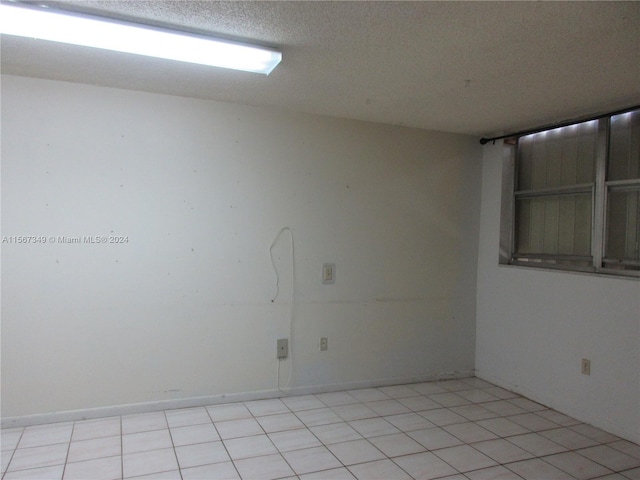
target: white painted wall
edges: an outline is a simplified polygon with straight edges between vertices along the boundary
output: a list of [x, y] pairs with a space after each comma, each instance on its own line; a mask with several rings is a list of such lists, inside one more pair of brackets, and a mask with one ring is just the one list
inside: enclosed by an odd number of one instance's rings
[[[475, 138], [188, 99], [4, 75], [2, 82], [2, 235], [83, 236], [128, 236], [126, 244], [2, 244], [2, 417], [7, 417], [242, 392], [273, 392], [276, 388], [276, 338], [289, 336], [291, 246], [286, 234], [274, 246], [275, 263], [280, 273], [280, 294], [274, 303], [275, 279], [268, 251], [277, 232], [286, 225], [294, 232], [296, 274], [293, 342], [294, 364], [290, 386], [296, 388], [398, 380], [473, 371], [475, 350], [475, 291], [481, 151]], [[321, 263], [336, 262], [336, 284], [321, 286]], [[329, 352], [318, 352], [319, 336], [329, 337]], [[286, 384], [289, 363], [282, 363], [281, 385]], [[601, 367], [594, 356], [594, 371]]]
[[[484, 146], [477, 297], [476, 366], [478, 376], [520, 393], [586, 422], [636, 442], [640, 442], [640, 282], [635, 280], [498, 265], [499, 225], [503, 146], [499, 143]], [[581, 375], [581, 358], [591, 359], [591, 376]]]

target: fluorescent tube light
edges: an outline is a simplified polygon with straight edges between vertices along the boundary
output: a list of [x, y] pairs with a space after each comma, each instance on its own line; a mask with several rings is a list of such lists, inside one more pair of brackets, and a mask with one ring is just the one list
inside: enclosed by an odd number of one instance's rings
[[4, 34], [52, 41], [167, 59], [259, 73], [267, 75], [281, 62], [281, 53], [273, 49], [257, 46], [141, 25], [116, 21], [104, 18], [33, 8], [2, 3], [0, 7], [0, 33]]

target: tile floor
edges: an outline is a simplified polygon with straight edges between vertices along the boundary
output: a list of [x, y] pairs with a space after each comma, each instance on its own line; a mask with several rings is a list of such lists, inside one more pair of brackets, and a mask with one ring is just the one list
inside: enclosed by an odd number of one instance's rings
[[507, 480], [640, 479], [640, 446], [580, 422], [476, 378], [365, 389], [201, 407], [83, 421], [2, 430], [2, 479], [68, 480], [157, 479], [296, 479], [421, 480], [434, 479]]

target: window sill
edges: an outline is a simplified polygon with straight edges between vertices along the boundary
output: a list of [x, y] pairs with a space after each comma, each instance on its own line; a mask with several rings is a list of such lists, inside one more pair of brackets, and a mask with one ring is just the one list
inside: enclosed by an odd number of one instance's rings
[[618, 270], [612, 269], [601, 269], [598, 271], [592, 268], [586, 268], [582, 269], [576, 268], [569, 268], [561, 266], [534, 264], [527, 264], [524, 262], [519, 262], [515, 263], [499, 263], [499, 267], [503, 267], [516, 269], [544, 271], [555, 273], [575, 274], [576, 275], [626, 280], [631, 280], [640, 281], [640, 272], [634, 271], [629, 271], [622, 273]]

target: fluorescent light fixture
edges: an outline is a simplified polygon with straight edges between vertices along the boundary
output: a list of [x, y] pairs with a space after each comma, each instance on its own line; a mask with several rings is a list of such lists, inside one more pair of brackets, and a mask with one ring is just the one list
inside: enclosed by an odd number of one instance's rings
[[75, 14], [38, 8], [29, 8], [15, 4], [0, 3], [0, 33], [9, 35], [39, 39], [173, 60], [258, 73], [267, 75], [279, 64], [282, 56], [280, 52], [269, 48], [157, 28], [98, 17]]

